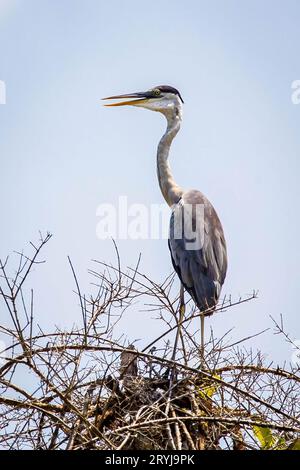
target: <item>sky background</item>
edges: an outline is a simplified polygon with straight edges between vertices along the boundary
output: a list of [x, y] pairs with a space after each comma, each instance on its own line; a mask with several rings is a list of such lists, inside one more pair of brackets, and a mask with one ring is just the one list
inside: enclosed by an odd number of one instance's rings
[[[33, 272], [26, 288], [35, 290], [35, 315], [45, 329], [52, 330], [55, 323], [64, 329], [81, 320], [67, 255], [71, 256], [83, 291], [92, 292], [89, 269], [94, 267], [91, 258], [113, 263], [115, 256], [111, 241], [99, 240], [96, 235], [97, 207], [104, 203], [117, 204], [119, 195], [128, 197], [129, 203], [154, 204], [163, 202], [156, 179], [156, 146], [165, 128], [163, 117], [153, 112], [132, 108], [107, 109], [101, 106], [100, 98], [107, 95], [144, 90], [159, 84], [169, 84], [179, 89], [185, 101], [183, 126], [171, 149], [171, 164], [175, 178], [182, 187], [200, 189], [215, 206], [222, 221], [228, 246], [229, 268], [222, 292], [235, 298], [259, 289], [259, 298], [208, 320], [218, 337], [232, 327], [231, 338], [236, 340], [272, 326], [269, 314], [278, 319], [283, 314], [286, 327], [293, 338], [299, 339], [299, 206], [300, 106], [291, 103], [292, 81], [299, 79], [300, 5], [299, 0], [231, 0], [145, 1], [55, 0], [0, 0], [0, 80], [6, 81], [7, 105], [0, 105], [0, 158], [1, 172], [0, 199], [1, 229], [0, 257], [4, 258], [14, 250], [29, 249], [29, 242], [38, 240], [38, 230], [55, 234], [43, 253], [48, 262]], [[116, 240], [124, 266], [134, 265], [140, 252], [142, 256], [141, 270], [160, 282], [173, 270], [166, 240], [145, 240]], [[148, 314], [133, 308], [128, 314], [122, 327], [130, 340], [141, 338], [139, 346], [161, 332], [161, 325]], [[271, 331], [248, 342], [249, 346], [260, 349], [279, 364], [291, 359], [291, 347]]]

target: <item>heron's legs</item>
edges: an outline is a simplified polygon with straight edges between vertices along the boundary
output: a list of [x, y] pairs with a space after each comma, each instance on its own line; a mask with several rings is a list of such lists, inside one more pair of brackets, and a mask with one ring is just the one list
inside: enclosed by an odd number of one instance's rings
[[205, 316], [202, 312], [200, 315], [200, 331], [201, 335], [200, 342], [200, 368], [203, 369], [204, 363], [204, 334], [205, 320]]
[[173, 351], [171, 360], [174, 361], [176, 357], [176, 353], [181, 332], [182, 322], [184, 317], [185, 311], [184, 292], [184, 288], [182, 284], [181, 285], [180, 290], [180, 294], [179, 313], [179, 318], [176, 335]]

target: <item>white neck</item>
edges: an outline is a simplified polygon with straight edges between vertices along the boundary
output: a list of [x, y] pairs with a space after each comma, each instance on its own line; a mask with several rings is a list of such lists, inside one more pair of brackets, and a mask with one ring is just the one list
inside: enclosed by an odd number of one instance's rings
[[167, 120], [167, 129], [159, 143], [157, 153], [157, 171], [158, 179], [161, 191], [165, 199], [169, 206], [177, 203], [183, 194], [183, 190], [175, 183], [168, 160], [170, 147], [180, 128], [182, 118], [181, 109], [179, 108], [173, 108], [171, 111], [164, 113]]

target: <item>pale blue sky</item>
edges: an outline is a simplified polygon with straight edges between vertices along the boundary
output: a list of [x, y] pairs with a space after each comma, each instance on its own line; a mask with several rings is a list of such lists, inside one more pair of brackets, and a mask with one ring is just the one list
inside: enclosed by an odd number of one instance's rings
[[[153, 1], [47, 0], [0, 0], [0, 79], [5, 81], [7, 89], [7, 105], [0, 105], [1, 229], [0, 256], [27, 247], [27, 241], [36, 239], [38, 230], [50, 231], [55, 235], [44, 254], [48, 261], [30, 278], [35, 291], [36, 317], [45, 328], [52, 329], [55, 322], [64, 327], [80, 320], [76, 297], [72, 293], [73, 283], [66, 257], [71, 255], [84, 291], [90, 291], [88, 269], [92, 267], [91, 258], [109, 261], [115, 259], [111, 242], [98, 240], [96, 236], [96, 210], [100, 203], [116, 203], [119, 195], [127, 195], [130, 203], [162, 203], [156, 179], [155, 159], [156, 147], [165, 125], [161, 116], [144, 110], [119, 108], [110, 110], [102, 107], [99, 99], [105, 95], [141, 90], [163, 83], [178, 87], [185, 101], [183, 127], [171, 151], [171, 162], [175, 177], [182, 186], [200, 189], [214, 204], [223, 223], [228, 246], [229, 268], [223, 292], [234, 297], [259, 289], [259, 299], [216, 317], [211, 322], [217, 336], [234, 326], [232, 337], [238, 339], [272, 325], [268, 315], [284, 315], [287, 329], [299, 340], [299, 205], [300, 105], [293, 105], [291, 99], [291, 83], [300, 77], [299, 53], [300, 33], [299, 23], [300, 5], [298, 0], [226, 0]], [[133, 265], [142, 251], [142, 269], [159, 281], [173, 270], [165, 240], [122, 240], [117, 242], [124, 263]], [[151, 338], [161, 327], [146, 314], [133, 309], [124, 328], [131, 338]], [[278, 362], [290, 361], [291, 349], [278, 338], [267, 334], [248, 343], [267, 352]]]

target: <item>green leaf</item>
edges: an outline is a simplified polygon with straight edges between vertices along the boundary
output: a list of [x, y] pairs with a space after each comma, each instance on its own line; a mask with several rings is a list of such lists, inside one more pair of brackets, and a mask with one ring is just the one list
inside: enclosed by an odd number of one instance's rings
[[253, 426], [253, 429], [255, 436], [259, 442], [262, 450], [267, 450], [273, 447], [276, 441], [276, 440], [272, 433], [270, 428], [266, 427], [257, 426]]
[[283, 437], [279, 437], [281, 438], [277, 439], [275, 447], [273, 447], [273, 450], [286, 450], [286, 441]]
[[300, 450], [300, 438], [296, 439], [289, 445], [288, 450]]
[[[217, 391], [220, 385], [216, 382], [210, 381], [209, 385], [199, 388], [198, 391], [199, 394], [203, 399], [212, 398], [213, 396]], [[214, 375], [212, 376], [218, 379], [220, 379], [222, 378], [218, 375]]]

